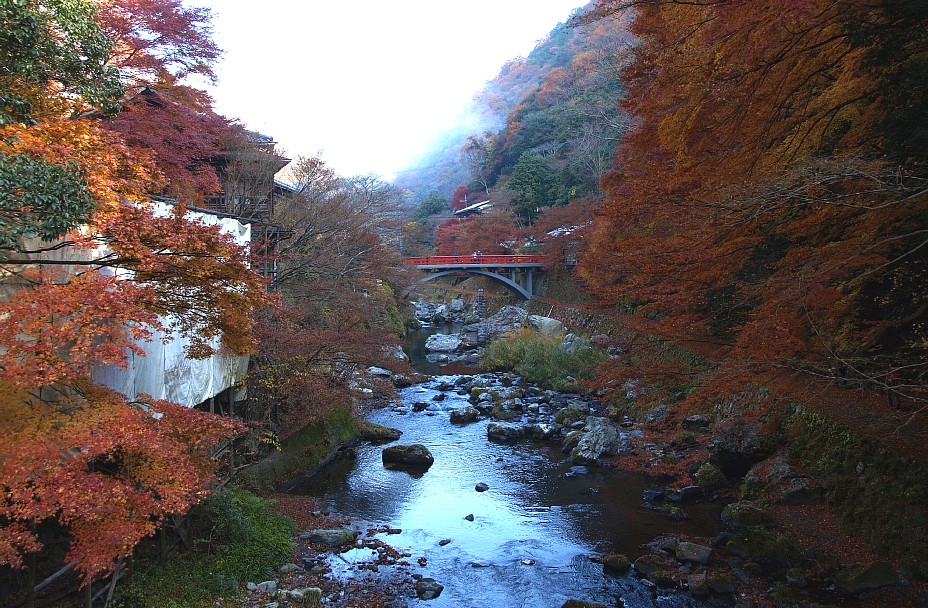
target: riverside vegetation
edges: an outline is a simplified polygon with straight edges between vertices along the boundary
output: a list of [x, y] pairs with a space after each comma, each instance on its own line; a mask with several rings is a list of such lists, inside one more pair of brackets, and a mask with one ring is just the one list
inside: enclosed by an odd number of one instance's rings
[[215, 608], [219, 606], [241, 606], [244, 600], [243, 584], [248, 581], [265, 580], [275, 574], [278, 568], [289, 561], [293, 554], [295, 529], [290, 519], [276, 512], [268, 501], [243, 490], [230, 490], [211, 495], [193, 509], [190, 515], [192, 524], [188, 540], [191, 549], [189, 553], [158, 566], [137, 583], [129, 586], [121, 603], [126, 608]]
[[481, 357], [481, 367], [493, 371], [514, 371], [528, 381], [559, 391], [571, 391], [580, 389], [582, 381], [593, 379], [596, 368], [609, 358], [603, 351], [584, 344], [572, 350], [563, 349], [563, 336], [546, 334], [528, 330], [520, 330], [493, 341], [482, 350]]

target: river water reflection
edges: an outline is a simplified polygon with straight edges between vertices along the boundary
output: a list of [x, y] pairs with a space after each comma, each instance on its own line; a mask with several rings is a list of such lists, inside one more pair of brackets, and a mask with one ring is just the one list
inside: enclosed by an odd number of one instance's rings
[[[402, 533], [384, 538], [393, 546], [429, 560], [426, 566], [415, 570], [438, 581], [446, 587], [440, 597], [423, 604], [434, 607], [559, 607], [570, 598], [617, 606], [698, 606], [688, 596], [676, 594], [655, 596], [653, 591], [631, 576], [615, 577], [603, 574], [601, 565], [589, 559], [592, 554], [616, 551], [625, 552], [633, 559], [644, 552], [638, 547], [662, 532], [713, 534], [718, 515], [706, 504], [689, 509], [690, 521], [674, 524], [660, 514], [640, 508], [642, 490], [648, 486], [644, 478], [611, 470], [573, 468], [556, 446], [529, 443], [499, 444], [487, 441], [486, 420], [463, 426], [450, 424], [448, 410], [466, 405], [466, 397], [450, 392], [444, 401], [432, 401], [440, 381], [454, 382], [455, 376], [446, 376], [402, 390], [400, 407], [376, 411], [369, 416], [370, 421], [402, 430], [401, 444], [422, 443], [434, 454], [435, 463], [424, 475], [386, 469], [381, 462], [382, 446], [362, 445], [355, 460], [338, 461], [292, 491], [317, 497], [321, 506], [364, 522], [401, 528]], [[429, 411], [414, 412], [410, 406], [416, 402], [430, 402]], [[487, 492], [474, 491], [479, 481], [490, 485]]]

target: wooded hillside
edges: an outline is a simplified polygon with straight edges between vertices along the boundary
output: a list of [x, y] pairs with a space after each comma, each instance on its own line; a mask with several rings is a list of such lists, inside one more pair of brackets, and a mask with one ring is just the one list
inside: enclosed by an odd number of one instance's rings
[[[646, 364], [647, 357], [613, 371], [613, 382], [636, 376], [667, 391], [700, 377], [699, 390], [688, 395], [681, 405], [697, 408], [756, 385], [770, 388], [776, 397], [794, 399], [838, 416], [855, 427], [916, 452], [925, 430], [927, 304], [925, 290], [927, 212], [924, 113], [928, 108], [924, 78], [928, 13], [921, 4], [874, 1], [810, 2], [653, 2], [636, 3], [633, 32], [642, 41], [623, 77], [629, 92], [622, 105], [636, 125], [618, 148], [617, 169], [603, 180], [609, 198], [596, 217], [592, 242], [582, 261], [582, 273], [603, 303], [647, 321], [648, 332], [712, 353], [704, 367], [684, 370]], [[631, 3], [601, 2], [596, 16], [626, 11]]]

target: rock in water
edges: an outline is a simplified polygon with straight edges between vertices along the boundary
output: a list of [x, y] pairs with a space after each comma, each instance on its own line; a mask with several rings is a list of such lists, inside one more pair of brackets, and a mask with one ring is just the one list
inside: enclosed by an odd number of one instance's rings
[[576, 463], [588, 465], [598, 465], [600, 457], [615, 455], [624, 450], [619, 432], [606, 418], [588, 417], [579, 440], [571, 455]]
[[424, 466], [427, 467], [434, 463], [434, 457], [424, 445], [420, 444], [413, 444], [411, 445], [402, 445], [390, 446], [384, 449], [382, 453], [382, 460], [384, 464], [394, 464]]
[[483, 321], [466, 325], [463, 329], [463, 336], [466, 343], [470, 346], [480, 346], [495, 338], [520, 328], [527, 315], [527, 311], [520, 307], [506, 305], [499, 312]]
[[421, 578], [415, 585], [415, 590], [419, 599], [424, 600], [430, 600], [438, 597], [445, 588], [434, 579], [430, 578]]
[[465, 424], [475, 422], [479, 416], [479, 411], [474, 407], [470, 405], [461, 408], [455, 409], [450, 412], [450, 422], [457, 424]]
[[462, 341], [460, 336], [453, 334], [435, 334], [427, 338], [425, 345], [426, 350], [434, 352], [453, 352], [459, 349], [462, 345]]
[[450, 321], [450, 312], [447, 305], [442, 304], [435, 308], [432, 318], [433, 321], [438, 323]]
[[711, 555], [712, 549], [706, 546], [688, 542], [679, 542], [676, 554], [677, 559], [682, 562], [689, 562], [704, 565], [709, 562]]
[[361, 422], [361, 435], [364, 439], [375, 443], [379, 442], [381, 443], [394, 441], [400, 438], [402, 434], [400, 430], [380, 425], [366, 421]]
[[607, 554], [603, 559], [603, 566], [604, 572], [611, 573], [623, 574], [629, 571], [631, 565], [627, 556], [623, 554]]
[[356, 537], [353, 530], [345, 528], [339, 529], [320, 529], [309, 532], [306, 540], [312, 543], [316, 543], [336, 547], [354, 543]]
[[520, 426], [508, 424], [492, 423], [487, 426], [487, 434], [489, 440], [497, 442], [504, 442], [517, 441], [523, 437], [523, 432]]
[[484, 492], [488, 490], [489, 489], [489, 485], [483, 482], [479, 482], [481, 483], [476, 484], [475, 489], [478, 492]]

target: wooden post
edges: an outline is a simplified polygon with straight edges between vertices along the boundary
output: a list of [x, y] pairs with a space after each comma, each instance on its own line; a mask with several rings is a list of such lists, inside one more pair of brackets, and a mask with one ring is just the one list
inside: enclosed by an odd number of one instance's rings
[[112, 576], [104, 603], [104, 608], [110, 608], [116, 585], [120, 575], [123, 564], [122, 560], [120, 560]]
[[28, 554], [27, 579], [27, 587], [26, 608], [35, 608], [35, 591], [36, 581], [37, 559], [35, 551]]
[[76, 564], [72, 561], [67, 564], [41, 582], [34, 586], [34, 590], [36, 593], [50, 584], [67, 572]]
[[93, 604], [93, 597], [92, 582], [88, 582], [84, 588], [85, 604], [85, 608], [92, 608]]

